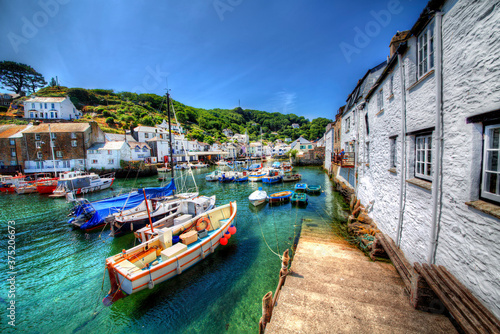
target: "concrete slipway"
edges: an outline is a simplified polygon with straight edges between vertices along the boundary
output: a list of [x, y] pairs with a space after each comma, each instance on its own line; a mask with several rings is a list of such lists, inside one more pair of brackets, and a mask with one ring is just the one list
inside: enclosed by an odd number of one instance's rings
[[408, 297], [404, 291], [404, 284], [392, 264], [372, 261], [359, 250], [337, 235], [324, 223], [304, 219], [301, 235], [291, 267], [292, 272], [287, 278], [273, 312], [271, 321], [266, 328], [266, 334], [277, 333], [432, 333], [456, 333], [455, 329], [447, 317], [415, 310], [409, 303]]

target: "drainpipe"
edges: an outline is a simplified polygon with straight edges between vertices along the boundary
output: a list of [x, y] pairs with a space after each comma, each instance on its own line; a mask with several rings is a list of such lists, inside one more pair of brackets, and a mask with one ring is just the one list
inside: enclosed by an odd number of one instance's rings
[[431, 240], [428, 258], [428, 263], [432, 265], [435, 261], [435, 258], [438, 241], [438, 222], [439, 209], [438, 205], [440, 189], [442, 162], [441, 158], [442, 150], [442, 141], [443, 141], [441, 129], [442, 125], [442, 67], [442, 13], [437, 11], [435, 15], [436, 21], [436, 69], [435, 73], [436, 79], [436, 101], [435, 140], [435, 156], [434, 154], [435, 167], [432, 184], [432, 210], [431, 233]]
[[404, 71], [404, 65], [402, 59], [402, 55], [398, 52], [398, 62], [400, 75], [401, 87], [401, 160], [400, 183], [399, 210], [399, 217], [397, 229], [396, 240], [396, 245], [400, 247], [404, 214], [405, 193], [406, 187], [405, 179], [406, 173], [406, 93]]

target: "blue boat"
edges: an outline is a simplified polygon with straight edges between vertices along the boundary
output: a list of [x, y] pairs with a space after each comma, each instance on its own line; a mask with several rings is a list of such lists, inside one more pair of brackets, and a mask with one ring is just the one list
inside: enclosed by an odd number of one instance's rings
[[275, 203], [273, 204], [280, 203], [284, 203], [289, 201], [293, 193], [293, 191], [289, 191], [285, 190], [287, 191], [283, 191], [269, 195], [268, 199], [270, 204]]
[[74, 226], [83, 230], [88, 231], [95, 229], [103, 225], [108, 217], [113, 217], [113, 214], [118, 212], [136, 207], [145, 200], [145, 196], [148, 199], [157, 199], [168, 196], [172, 196], [176, 188], [173, 178], [170, 183], [164, 187], [155, 187], [140, 189], [136, 191], [118, 196], [92, 202], [85, 200], [78, 200], [70, 215], [74, 217], [67, 221]]
[[218, 179], [219, 181], [220, 182], [225, 183], [234, 181], [235, 178], [233, 174], [227, 173], [222, 172]]
[[266, 174], [266, 175], [262, 177], [262, 182], [265, 183], [277, 183], [282, 181], [283, 176], [281, 175], [279, 170], [275, 169], [270, 169]]
[[307, 189], [307, 184], [303, 183], [297, 183], [295, 186], [295, 191], [298, 192], [305, 192]]
[[280, 168], [281, 167], [281, 163], [277, 161], [273, 163], [272, 166], [274, 168]]

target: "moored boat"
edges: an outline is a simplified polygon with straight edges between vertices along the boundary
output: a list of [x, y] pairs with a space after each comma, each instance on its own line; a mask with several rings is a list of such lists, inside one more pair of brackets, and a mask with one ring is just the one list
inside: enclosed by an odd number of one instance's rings
[[222, 183], [226, 183], [234, 181], [235, 177], [234, 173], [232, 172], [221, 172], [220, 176], [218, 177], [218, 181]]
[[204, 259], [215, 251], [219, 244], [227, 244], [229, 235], [236, 233], [236, 229], [232, 224], [236, 222], [237, 207], [236, 202], [231, 202], [207, 212], [200, 218], [196, 217], [179, 225], [158, 230], [158, 235], [150, 240], [106, 259], [106, 268], [108, 272], [111, 287], [107, 295], [103, 300], [104, 305], [108, 306], [119, 299], [147, 288], [151, 289], [158, 284], [180, 274], [185, 270]]
[[242, 172], [235, 172], [234, 181], [235, 182], [247, 182], [248, 180], [248, 172], [244, 171]]
[[295, 192], [305, 192], [307, 189], [307, 184], [303, 183], [297, 183], [295, 186]]
[[[181, 224], [190, 219], [195, 218], [215, 208], [216, 196], [214, 195], [210, 197], [204, 196], [200, 196], [190, 199], [181, 200], [179, 203], [178, 208], [171, 214], [163, 218], [156, 221], [153, 220], [153, 229], [148, 225], [138, 229], [134, 234], [139, 243], [146, 242], [158, 234], [155, 230], [175, 226]], [[153, 216], [151, 216], [152, 220]]]
[[214, 170], [214, 171], [210, 173], [205, 176], [206, 181], [212, 182], [214, 181], [218, 181], [218, 179], [220, 175], [220, 171], [218, 170]]
[[254, 191], [249, 197], [249, 200], [252, 205], [257, 206], [262, 204], [266, 202], [267, 198], [267, 192], [262, 189], [262, 187], [259, 187], [258, 190]]
[[291, 201], [292, 205], [305, 206], [307, 206], [308, 202], [308, 199], [306, 194], [304, 193], [300, 193], [294, 192], [292, 196], [291, 197]]
[[265, 183], [277, 183], [282, 181], [282, 175], [281, 175], [279, 170], [270, 168], [272, 169], [268, 169], [268, 170], [265, 176], [262, 177], [262, 182]]
[[270, 204], [274, 203], [274, 204], [278, 203], [282, 203], [287, 202], [289, 201], [293, 193], [293, 191], [283, 191], [275, 193], [269, 195], [268, 199]]
[[284, 182], [288, 182], [299, 181], [301, 180], [301, 174], [295, 173], [297, 174], [294, 174], [290, 171], [284, 173], [282, 181]]
[[310, 194], [320, 194], [321, 192], [321, 186], [319, 185], [307, 185], [307, 192]]
[[70, 193], [78, 195], [110, 188], [114, 181], [114, 173], [101, 176], [94, 173], [86, 173], [79, 171], [67, 172], [60, 174], [60, 177], [57, 186], [52, 195], [48, 197], [63, 197]]

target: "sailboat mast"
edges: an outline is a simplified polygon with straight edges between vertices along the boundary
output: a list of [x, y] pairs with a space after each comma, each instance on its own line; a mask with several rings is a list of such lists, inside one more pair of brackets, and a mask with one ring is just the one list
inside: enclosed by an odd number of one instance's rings
[[172, 144], [173, 146], [172, 137], [171, 125], [170, 108], [170, 100], [168, 90], [167, 93], [167, 113], [168, 117], [169, 133], [170, 152], [171, 170], [171, 174], [172, 180], [174, 177], [174, 173], [173, 154], [173, 149]]
[[55, 161], [54, 150], [54, 146], [52, 140], [52, 135], [51, 131], [50, 124], [48, 125], [49, 131], [49, 137], [50, 145], [52, 153], [53, 162], [54, 172], [54, 178], [57, 177], [57, 174]]

